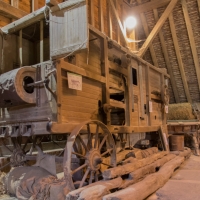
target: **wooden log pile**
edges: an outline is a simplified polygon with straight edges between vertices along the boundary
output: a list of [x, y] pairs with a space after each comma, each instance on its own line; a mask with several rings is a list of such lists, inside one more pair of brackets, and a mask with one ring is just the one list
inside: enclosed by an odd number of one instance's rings
[[126, 159], [121, 163], [123, 164], [113, 168], [107, 169], [103, 172], [103, 176], [104, 180], [90, 184], [90, 185], [77, 189], [68, 193], [65, 200], [130, 200], [140, 200], [144, 199], [161, 187], [163, 186], [172, 175], [175, 169], [178, 168], [191, 153], [190, 149], [185, 149], [183, 153], [179, 153], [179, 156], [177, 152], [173, 154], [165, 151], [160, 152], [156, 151], [152, 154], [145, 158], [138, 159], [134, 157], [125, 156]]
[[[157, 147], [153, 147], [145, 150], [138, 149], [136, 148], [132, 150], [125, 150], [121, 152], [120, 151], [117, 155], [117, 162], [118, 164], [124, 160], [126, 158], [131, 158], [129, 157], [133, 158], [142, 159], [147, 157], [158, 152], [158, 148]], [[107, 164], [109, 166], [111, 164], [110, 161], [110, 157], [108, 157], [103, 159], [103, 163]], [[108, 168], [104, 165], [101, 165], [101, 170], [103, 171], [107, 169]]]

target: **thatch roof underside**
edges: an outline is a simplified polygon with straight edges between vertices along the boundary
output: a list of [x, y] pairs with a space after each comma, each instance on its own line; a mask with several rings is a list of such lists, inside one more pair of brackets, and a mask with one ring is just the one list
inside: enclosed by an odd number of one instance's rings
[[[169, 85], [170, 91], [170, 103], [187, 102], [189, 101], [184, 86], [184, 75], [186, 79], [185, 85], [188, 86], [189, 94], [192, 102], [200, 102], [200, 93], [198, 81], [198, 77], [200, 76], [197, 72], [196, 67], [199, 68], [200, 58], [200, 9], [199, 5], [198, 0], [186, 0], [186, 11], [188, 11], [189, 19], [184, 13], [184, 0], [178, 2], [173, 10], [170, 20], [168, 18], [164, 24], [160, 32], [163, 34], [164, 40], [165, 45], [169, 59], [169, 66], [171, 69], [174, 76], [170, 78], [174, 80], [175, 84], [172, 89], [172, 80]], [[145, 60], [154, 65], [156, 65], [160, 68], [167, 68], [167, 63], [161, 43], [161, 39], [159, 33], [155, 38], [152, 43], [153, 50], [155, 51], [155, 59], [149, 49], [147, 51], [143, 57]], [[145, 19], [149, 29], [150, 33], [156, 23], [155, 13], [157, 12], [160, 18], [167, 6], [167, 5], [144, 13]], [[137, 34], [139, 40], [146, 40], [147, 37], [144, 30], [144, 21], [141, 21], [141, 14], [137, 16], [138, 21]], [[175, 29], [175, 33], [177, 38], [178, 48], [181, 56], [181, 60], [182, 61], [178, 61], [177, 52], [172, 34], [173, 34], [170, 27], [174, 23]], [[138, 2], [145, 5], [145, 3], [150, 1], [148, 0], [131, 0], [133, 1], [128, 1], [132, 7], [140, 5]], [[196, 45], [193, 45], [191, 40], [188, 34], [192, 34]], [[180, 69], [180, 62], [182, 62], [183, 66], [184, 73], [182, 76]], [[190, 33], [190, 27], [187, 23], [191, 23], [192, 29]], [[139, 48], [141, 47], [144, 42], [139, 43]], [[198, 56], [199, 57], [195, 57], [195, 49]], [[177, 94], [178, 98], [175, 98], [175, 93]], [[176, 91], [173, 91], [175, 87]]]

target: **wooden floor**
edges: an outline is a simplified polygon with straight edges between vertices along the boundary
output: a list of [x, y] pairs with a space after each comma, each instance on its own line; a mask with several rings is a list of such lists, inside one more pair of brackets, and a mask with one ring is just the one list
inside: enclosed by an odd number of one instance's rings
[[199, 157], [192, 155], [189, 159], [184, 162], [178, 170], [176, 170], [170, 180], [161, 188], [154, 194], [146, 200], [199, 200], [200, 198], [200, 157]]

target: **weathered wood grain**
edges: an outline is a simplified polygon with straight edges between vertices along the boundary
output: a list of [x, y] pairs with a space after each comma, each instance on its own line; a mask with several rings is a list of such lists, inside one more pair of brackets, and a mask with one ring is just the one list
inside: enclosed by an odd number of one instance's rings
[[176, 168], [178, 167], [183, 163], [184, 159], [183, 157], [175, 157], [175, 158], [165, 164], [159, 171], [159, 172], [149, 175], [141, 181], [137, 183], [132, 185], [127, 188], [111, 194], [107, 195], [102, 198], [104, 200], [142, 200], [144, 199], [154, 192], [159, 188], [162, 187], [171, 176]]
[[[82, 192], [87, 191], [88, 196], [90, 196], [90, 193], [91, 191], [99, 186], [103, 186], [102, 190], [100, 190], [101, 195], [102, 194], [106, 191], [108, 192], [109, 190], [120, 187], [121, 183], [122, 185], [122, 180], [119, 176], [118, 178], [112, 180], [106, 181], [101, 181], [93, 183], [89, 185], [75, 190], [68, 193], [66, 197], [66, 200], [73, 200], [78, 199], [81, 194], [84, 195], [86, 195], [82, 193]], [[94, 194], [93, 192], [92, 194]]]
[[127, 159], [131, 162], [122, 166], [118, 166], [110, 169], [105, 170], [102, 175], [103, 175], [104, 179], [110, 179], [115, 177], [120, 176], [131, 173], [132, 172], [146, 165], [150, 164], [156, 160], [163, 157], [163, 156], [169, 154], [165, 151], [158, 153], [141, 160], [139, 160], [136, 162], [135, 158], [129, 158]]

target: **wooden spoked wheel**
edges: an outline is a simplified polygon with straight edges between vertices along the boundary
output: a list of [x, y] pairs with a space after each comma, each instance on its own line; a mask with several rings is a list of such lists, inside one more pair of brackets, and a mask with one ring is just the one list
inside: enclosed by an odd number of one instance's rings
[[[101, 166], [104, 165], [111, 167], [116, 166], [116, 152], [114, 140], [106, 125], [99, 121], [86, 121], [77, 126], [72, 132], [68, 138], [65, 149], [64, 157], [64, 161], [63, 165], [65, 178], [68, 183], [69, 190], [72, 190], [97, 181], [101, 179], [101, 172], [102, 174]], [[108, 162], [104, 163], [105, 157]]]

